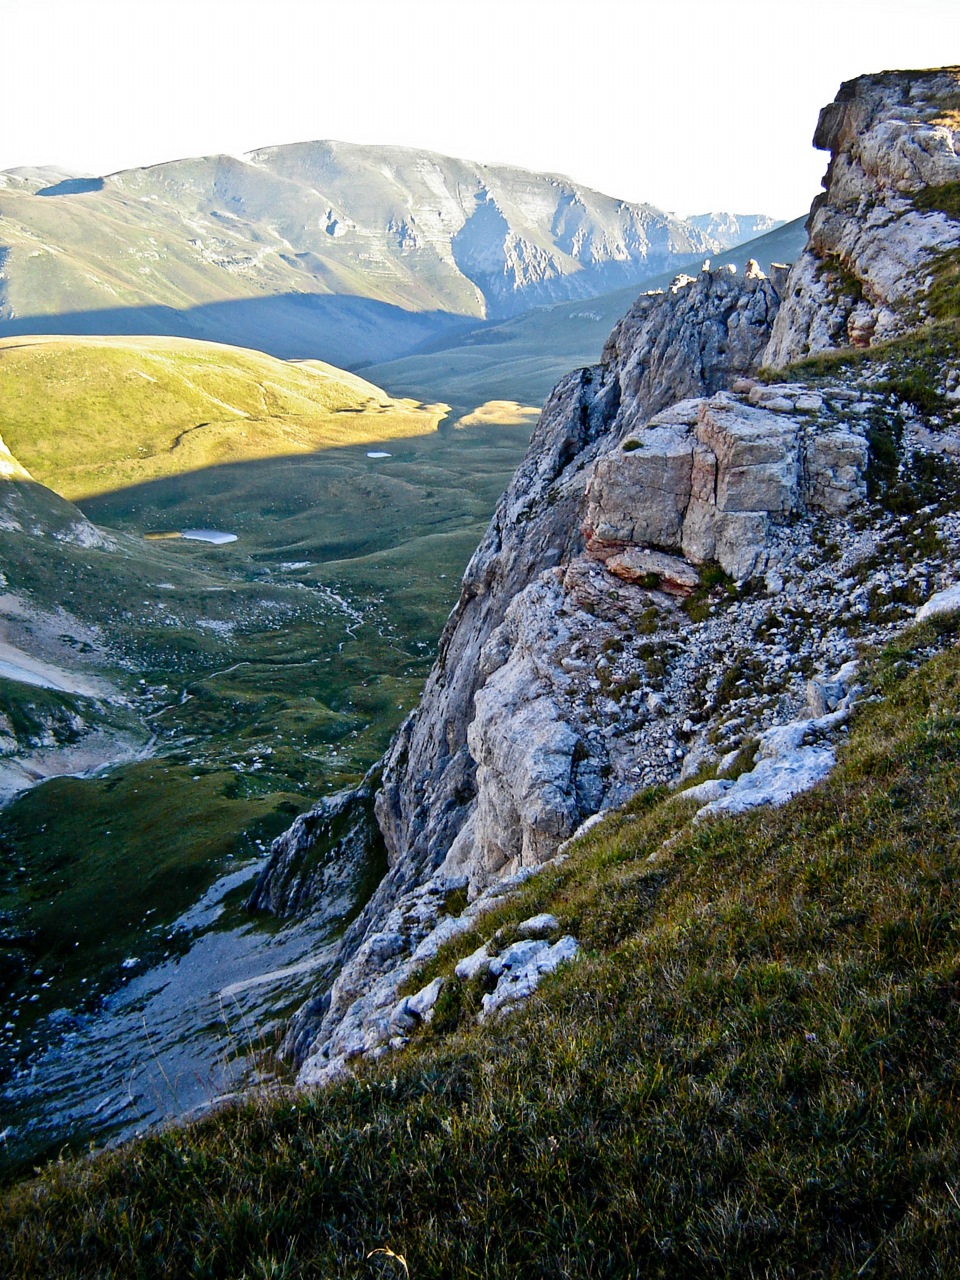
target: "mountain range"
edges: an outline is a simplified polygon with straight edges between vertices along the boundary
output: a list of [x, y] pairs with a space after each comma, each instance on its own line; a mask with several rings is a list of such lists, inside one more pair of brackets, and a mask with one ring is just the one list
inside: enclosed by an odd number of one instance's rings
[[167, 334], [250, 346], [283, 357], [317, 357], [345, 366], [394, 359], [469, 322], [505, 319], [537, 306], [609, 292], [750, 239], [778, 225], [768, 216], [711, 213], [686, 220], [653, 207], [604, 195], [562, 176], [483, 164], [405, 148], [318, 141], [262, 149], [240, 157], [224, 155], [187, 159], [87, 179], [48, 169], [18, 169], [0, 173], [0, 333]]

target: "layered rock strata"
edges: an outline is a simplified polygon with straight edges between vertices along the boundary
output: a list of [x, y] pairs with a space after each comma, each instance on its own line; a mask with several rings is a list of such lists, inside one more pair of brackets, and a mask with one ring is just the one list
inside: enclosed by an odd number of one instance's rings
[[[824, 399], [791, 385], [749, 388], [749, 400], [721, 392], [708, 400], [686, 400], [660, 413], [596, 462], [587, 490], [586, 545], [614, 573], [629, 580], [654, 574], [681, 591], [695, 588], [699, 581], [689, 566], [714, 561], [739, 582], [762, 567], [771, 522], [810, 509], [842, 515], [864, 497], [868, 448], [862, 423], [824, 414]], [[650, 547], [681, 554], [684, 559], [674, 563], [658, 552], [627, 549]]]

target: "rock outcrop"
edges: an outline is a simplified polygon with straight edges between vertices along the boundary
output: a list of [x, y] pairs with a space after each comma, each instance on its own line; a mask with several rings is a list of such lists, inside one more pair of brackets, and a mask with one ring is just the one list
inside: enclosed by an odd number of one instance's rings
[[[482, 649], [503, 621], [509, 603], [543, 570], [569, 561], [583, 550], [587, 487], [595, 461], [649, 415], [681, 397], [712, 392], [754, 367], [767, 340], [779, 300], [770, 283], [755, 269], [739, 279], [726, 268], [678, 280], [668, 292], [643, 295], [613, 331], [600, 366], [571, 374], [558, 385], [545, 406], [526, 457], [498, 505], [489, 528], [465, 573], [460, 597], [441, 635], [438, 657], [417, 709], [405, 720], [382, 763], [382, 785], [375, 799], [376, 815], [386, 846], [390, 869], [377, 894], [345, 939], [344, 952], [349, 955], [386, 904], [411, 885], [420, 884], [440, 865], [474, 810], [477, 762], [468, 746], [467, 731], [474, 718], [474, 696], [497, 665], [494, 646], [481, 658]], [[318, 832], [313, 813], [300, 837], [279, 846], [259, 885], [257, 905], [282, 900], [274, 882], [297, 876], [296, 859], [310, 860]]]
[[712, 392], [753, 368], [762, 352], [779, 301], [769, 281], [754, 271], [741, 279], [724, 270], [680, 279], [668, 292], [643, 295], [614, 330], [600, 366], [573, 374], [559, 384], [546, 406], [525, 459], [498, 506], [489, 529], [465, 573], [460, 599], [441, 637], [439, 656], [420, 703], [386, 756], [383, 787], [377, 798], [377, 813], [391, 859], [437, 864], [464, 822], [474, 790], [475, 760], [467, 741], [467, 729], [474, 717], [473, 697], [497, 665], [495, 644], [482, 657], [481, 650], [502, 622], [509, 603], [542, 571], [567, 562], [583, 550], [587, 492], [597, 461], [652, 414], [679, 399]]
[[298, 817], [290, 828], [273, 843], [271, 861], [258, 878], [247, 904], [249, 910], [268, 912], [281, 916], [302, 915], [320, 900], [324, 902], [326, 912], [331, 918], [337, 913], [333, 903], [342, 902], [342, 913], [347, 914], [356, 897], [357, 880], [384, 861], [383, 842], [373, 814], [373, 800], [380, 773], [374, 769], [358, 788], [324, 798], [308, 812]]
[[[868, 447], [862, 424], [823, 420], [823, 398], [805, 394], [800, 386], [751, 387], [752, 403], [721, 392], [708, 400], [685, 401], [662, 412], [596, 462], [587, 493], [587, 548], [620, 577], [656, 576], [680, 590], [694, 589], [698, 582], [688, 566], [715, 561], [738, 582], [762, 568], [770, 523], [801, 511], [818, 509], [842, 515], [865, 496]], [[672, 564], [656, 552], [625, 553], [625, 548], [652, 547], [682, 554], [685, 559]], [[818, 419], [807, 424], [806, 413], [819, 411]]]
[[[599, 366], [564, 378], [548, 401], [527, 453], [468, 569], [420, 705], [402, 727], [385, 757], [374, 809], [390, 862], [388, 873], [342, 941], [338, 977], [296, 1018], [288, 1043], [308, 1083], [330, 1079], [355, 1056], [402, 1043], [409, 1019], [426, 1018], [438, 993], [424, 989], [420, 1008], [400, 1007], [398, 989], [439, 946], [471, 925], [483, 905], [547, 863], [586, 820], [652, 784], [682, 785], [704, 771], [715, 775], [696, 798], [704, 815], [786, 798], [827, 771], [852, 698], [850, 665], [859, 638], [880, 639], [905, 621], [914, 602], [949, 584], [960, 541], [960, 515], [937, 505], [935, 476], [949, 463], [951, 434], [933, 432], [888, 383], [885, 367], [777, 382], [757, 378], [758, 368], [852, 336], [833, 322], [836, 301], [821, 272], [828, 225], [840, 209], [872, 300], [876, 336], [920, 317], [927, 281], [915, 267], [954, 235], [941, 216], [913, 218], [902, 190], [886, 181], [890, 162], [878, 139], [892, 138], [898, 157], [928, 154], [931, 180], [950, 171], [946, 136], [921, 108], [955, 82], [951, 72], [905, 77], [870, 77], [845, 87], [817, 134], [835, 148], [826, 197], [816, 204], [805, 258], [775, 285], [753, 266], [740, 278], [726, 270], [679, 278], [666, 293], [641, 296], [612, 333]], [[925, 519], [914, 524], [885, 493], [914, 477], [926, 496]], [[878, 221], [866, 206], [841, 205], [841, 186], [868, 178], [887, 202]], [[279, 847], [259, 891], [310, 850], [306, 837]], [[915, 273], [893, 271], [893, 243], [902, 244]], [[457, 916], [447, 911], [452, 892], [465, 889], [473, 902]], [[892, 116], [905, 102], [916, 110], [895, 128]], [[944, 387], [956, 385], [955, 370], [944, 368]]]
[[785, 295], [791, 300], [778, 319], [764, 360], [778, 369], [811, 353], [851, 345], [866, 346], [907, 331], [922, 317], [937, 258], [960, 247], [960, 225], [937, 198], [960, 181], [960, 67], [925, 73], [892, 72], [862, 77], [843, 85], [835, 101], [821, 111], [813, 145], [832, 154], [821, 194], [814, 202], [808, 222], [809, 244], [790, 274]]

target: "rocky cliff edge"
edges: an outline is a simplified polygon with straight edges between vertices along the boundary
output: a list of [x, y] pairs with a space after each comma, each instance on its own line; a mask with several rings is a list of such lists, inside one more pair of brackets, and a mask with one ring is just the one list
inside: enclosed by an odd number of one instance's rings
[[[345, 1071], [353, 1057], [398, 1046], [429, 1004], [407, 1008], [397, 993], [424, 959], [476, 919], [484, 904], [552, 858], [584, 821], [651, 785], [703, 784], [704, 813], [784, 798], [823, 775], [853, 696], [857, 647], [901, 627], [917, 603], [950, 585], [960, 532], [947, 478], [960, 445], [950, 423], [960, 372], [938, 356], [935, 395], [945, 414], [930, 420], [904, 395], [895, 375], [898, 355], [774, 380], [760, 370], [845, 344], [867, 348], [925, 322], [934, 261], [960, 247], [960, 228], [942, 191], [958, 181], [956, 71], [872, 75], [846, 85], [820, 120], [815, 141], [832, 149], [824, 194], [813, 204], [808, 248], [790, 272], [705, 272], [639, 299], [614, 330], [598, 366], [569, 375], [552, 392], [522, 463], [470, 564], [420, 703], [385, 755], [374, 808], [390, 865], [383, 881], [343, 939], [336, 981], [299, 1012], [287, 1041], [307, 1084]], [[257, 888], [262, 901], [300, 905], [310, 838], [280, 840]], [[457, 914], [449, 904], [465, 889], [473, 904]], [[369, 813], [369, 784], [360, 798], [358, 823]], [[340, 834], [350, 808], [337, 801]]]
[[920, 73], [889, 72], [865, 76], [843, 84], [835, 101], [822, 110], [813, 145], [832, 154], [820, 195], [814, 200], [807, 226], [810, 241], [791, 273], [788, 289], [789, 304], [780, 315], [765, 355], [765, 364], [779, 369], [814, 352], [847, 346], [866, 347], [910, 330], [929, 316], [929, 293], [941, 261], [960, 246], [960, 225], [950, 213], [960, 172], [960, 67]]

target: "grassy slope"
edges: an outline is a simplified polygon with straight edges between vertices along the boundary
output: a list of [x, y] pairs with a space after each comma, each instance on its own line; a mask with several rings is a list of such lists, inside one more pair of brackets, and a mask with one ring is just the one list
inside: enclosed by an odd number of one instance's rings
[[433, 432], [444, 409], [395, 400], [365, 380], [317, 361], [290, 363], [250, 350], [173, 338], [79, 338], [32, 337], [0, 340], [0, 421], [7, 446], [38, 480], [73, 500], [220, 463], [312, 452], [319, 449]]
[[[433, 348], [392, 362], [365, 366], [364, 373], [403, 394], [427, 394], [447, 402], [463, 415], [487, 401], [504, 400], [541, 406], [554, 385], [572, 369], [596, 363], [612, 327], [630, 307], [642, 289], [666, 288], [677, 271], [650, 277], [645, 283], [592, 298], [535, 309], [514, 319], [433, 344]], [[797, 219], [755, 240], [713, 258], [714, 265], [732, 263], [741, 269], [752, 256], [767, 270], [772, 261], [792, 262], [807, 241], [802, 219]]]
[[[336, 253], [324, 260], [315, 254], [303, 265], [275, 224], [285, 217], [301, 227], [311, 212], [295, 199], [292, 207], [278, 207], [279, 186], [268, 178], [264, 186], [255, 168], [221, 157], [228, 184], [239, 174], [241, 183], [254, 181], [243, 197], [256, 210], [248, 219], [205, 205], [201, 191], [211, 178], [210, 162], [202, 160], [131, 171], [106, 180], [102, 190], [39, 199], [32, 190], [0, 186], [0, 208], [9, 263], [4, 298], [13, 317], [54, 315], [119, 307], [191, 309], [198, 305], [309, 292], [320, 296], [341, 292], [401, 306], [430, 310], [450, 304], [442, 289], [430, 291], [398, 263], [392, 273], [365, 271], [346, 255]], [[176, 169], [188, 185], [193, 178], [200, 190], [177, 189]], [[316, 240], [329, 240], [317, 226]]]
[[483, 924], [483, 937], [537, 910], [553, 910], [585, 946], [585, 959], [548, 981], [526, 1009], [499, 1026], [477, 1030], [470, 1016], [480, 992], [451, 984], [433, 1027], [403, 1054], [322, 1095], [256, 1099], [193, 1127], [169, 1131], [77, 1165], [52, 1166], [40, 1180], [9, 1190], [0, 1211], [7, 1269], [18, 1276], [400, 1276], [401, 1265], [377, 1248], [403, 1254], [412, 1277], [954, 1275], [960, 1231], [957, 1089], [960, 1030], [960, 918], [955, 891], [960, 845], [960, 661], [955, 618], [916, 630], [874, 660], [867, 680], [879, 698], [860, 710], [838, 768], [826, 783], [782, 808], [689, 828], [684, 807], [648, 793], [583, 839], [566, 865], [546, 872]]
[[[33, 182], [0, 174], [0, 208], [8, 267], [0, 298], [19, 317], [129, 306], [160, 305], [181, 309], [224, 300], [298, 294], [353, 294], [416, 311], [445, 311], [474, 317], [484, 313], [475, 285], [458, 270], [444, 236], [437, 249], [425, 224], [435, 219], [449, 192], [476, 190], [480, 181], [490, 185], [513, 230], [535, 245], [566, 258], [566, 269], [576, 271], [576, 262], [562, 251], [531, 192], [556, 202], [556, 178], [404, 149], [306, 143], [263, 150], [245, 161], [225, 155], [194, 158], [119, 172], [79, 189], [37, 197]], [[581, 188], [580, 199], [599, 239], [618, 229], [622, 212], [616, 200]], [[329, 234], [328, 217], [334, 210], [344, 236]], [[679, 226], [680, 244], [692, 243]]]

